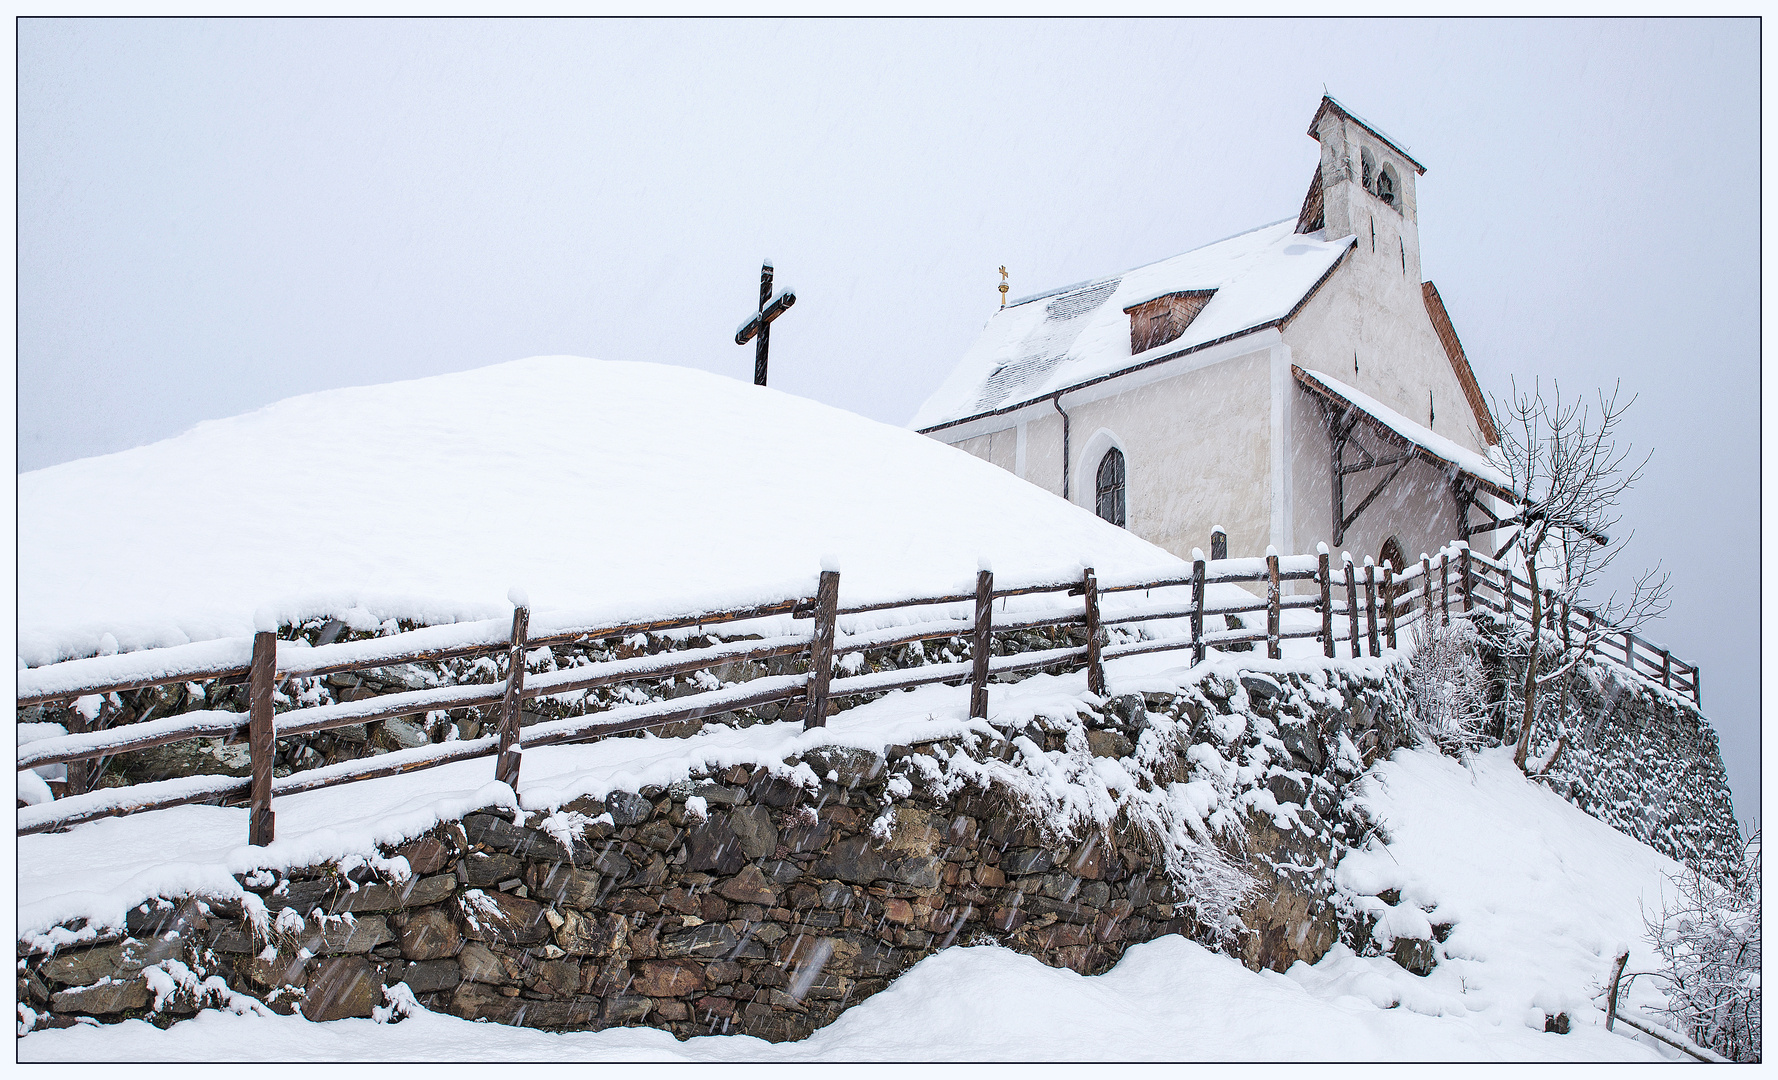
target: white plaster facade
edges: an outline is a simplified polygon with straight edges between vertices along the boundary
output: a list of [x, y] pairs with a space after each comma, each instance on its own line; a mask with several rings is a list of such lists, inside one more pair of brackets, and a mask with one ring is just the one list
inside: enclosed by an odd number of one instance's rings
[[[1444, 309], [1420, 278], [1415, 181], [1423, 170], [1405, 152], [1333, 101], [1325, 98], [1310, 131], [1322, 146], [1320, 167], [1294, 231], [1274, 225], [1126, 274], [1034, 297], [999, 312], [956, 372], [923, 408], [912, 425], [1090, 509], [1098, 463], [1112, 446], [1126, 457], [1126, 528], [1183, 558], [1208, 545], [1213, 525], [1227, 529], [1230, 555], [1314, 551], [1316, 542], [1335, 541], [1333, 447], [1321, 399], [1306, 389], [1293, 369], [1318, 372], [1369, 398], [1391, 427], [1445, 454], [1442, 464], [1422, 454], [1408, 462], [1342, 535], [1337, 548], [1377, 559], [1392, 535], [1409, 561], [1460, 535], [1459, 506], [1451, 481], [1466, 469], [1479, 476], [1492, 431], [1453, 331], [1446, 345], [1435, 322]], [[1133, 355], [1123, 308], [1174, 290], [1209, 288], [1217, 292], [1179, 340]], [[1354, 473], [1345, 480], [1348, 513], [1390, 469]], [[1394, 204], [1378, 195], [1376, 176], [1387, 173]], [[1235, 267], [1224, 280], [1208, 279], [1223, 264]], [[1373, 184], [1361, 184], [1368, 158]], [[1065, 412], [1069, 460], [1063, 460]]]

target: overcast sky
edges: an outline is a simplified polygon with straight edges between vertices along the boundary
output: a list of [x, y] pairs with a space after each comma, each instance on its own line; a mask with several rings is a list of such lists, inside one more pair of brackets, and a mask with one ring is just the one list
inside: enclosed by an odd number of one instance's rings
[[[756, 301], [759, 260], [770, 255], [799, 302], [773, 329], [772, 385], [901, 425], [966, 349], [997, 303], [998, 265], [1010, 268], [1014, 296], [1121, 270], [1296, 214], [1319, 152], [1305, 131], [1324, 88], [1406, 146], [1429, 169], [1418, 185], [1423, 255], [1486, 392], [1540, 375], [1573, 392], [1624, 380], [1630, 439], [1655, 455], [1625, 514], [1635, 533], [1623, 572], [1660, 562], [1674, 574], [1674, 608], [1650, 635], [1703, 667], [1703, 687], [1744, 821], [1758, 814], [1758, 615], [1744, 573], [1758, 567], [1759, 61], [1755, 21], [796, 22], [24, 21], [19, 26], [18, 460], [21, 471], [127, 448], [302, 392], [449, 372], [550, 352], [679, 364], [750, 379], [753, 352], [731, 338]], [[226, 491], [196, 498], [193, 512], [227, 513]]]

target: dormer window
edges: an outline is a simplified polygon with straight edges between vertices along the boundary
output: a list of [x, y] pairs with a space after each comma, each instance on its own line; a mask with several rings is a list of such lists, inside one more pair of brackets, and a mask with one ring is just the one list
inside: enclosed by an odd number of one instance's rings
[[1132, 355], [1169, 343], [1179, 338], [1213, 296], [1216, 290], [1194, 290], [1170, 293], [1124, 308], [1130, 319]]

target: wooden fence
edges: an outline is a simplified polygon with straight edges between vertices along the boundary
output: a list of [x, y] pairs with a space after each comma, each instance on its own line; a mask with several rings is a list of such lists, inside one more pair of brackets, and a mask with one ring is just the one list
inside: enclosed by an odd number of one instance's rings
[[[20, 672], [19, 706], [68, 703], [80, 697], [197, 680], [248, 686], [248, 712], [198, 711], [116, 727], [79, 730], [19, 747], [19, 770], [64, 763], [70, 768], [67, 797], [19, 810], [19, 834], [64, 828], [80, 822], [197, 802], [247, 803], [250, 844], [267, 845], [274, 836], [273, 797], [421, 770], [471, 758], [495, 757], [495, 778], [517, 788], [523, 748], [581, 742], [776, 702], [800, 705], [804, 726], [823, 726], [832, 700], [936, 683], [970, 683], [970, 716], [985, 717], [990, 677], [1046, 669], [1086, 668], [1090, 690], [1105, 693], [1103, 663], [1118, 657], [1189, 648], [1196, 664], [1210, 647], [1264, 642], [1268, 658], [1280, 659], [1282, 640], [1317, 638], [1326, 657], [1382, 654], [1414, 622], [1482, 607], [1511, 618], [1529, 610], [1529, 584], [1461, 544], [1400, 571], [1342, 557], [1337, 574], [1324, 545], [1318, 555], [1193, 561], [1187, 575], [1101, 582], [1090, 567], [1077, 579], [996, 586], [992, 571], [979, 572], [974, 591], [840, 607], [838, 571], [823, 571], [814, 594], [738, 609], [681, 613], [645, 620], [531, 633], [529, 608], [516, 605], [510, 627], [431, 627], [364, 641], [281, 649], [274, 632], [256, 633], [247, 663], [192, 664], [190, 647], [130, 653], [122, 677], [115, 658], [78, 660]], [[496, 735], [428, 745], [274, 777], [275, 740], [397, 717], [470, 708], [491, 709]], [[402, 691], [331, 704], [274, 711], [274, 688], [281, 682], [427, 661], [505, 655], [507, 677], [500, 682]], [[786, 656], [807, 659], [806, 674], [766, 676], [729, 687], [520, 727], [524, 700]], [[197, 776], [88, 791], [86, 763], [150, 747], [217, 736], [246, 739], [252, 764], [249, 777]], [[637, 633], [714, 627], [783, 615], [811, 620], [809, 631], [607, 661], [529, 676], [525, 658], [536, 649], [584, 646]], [[834, 678], [835, 656], [956, 636], [972, 641], [970, 660]], [[1626, 668], [1698, 700], [1698, 670], [1634, 635], [1617, 635]], [[994, 634], [1077, 625], [1085, 631], [1085, 645], [993, 656]], [[839, 633], [839, 618], [895, 609], [956, 607], [973, 602], [973, 618], [924, 610], [911, 623], [851, 634]], [[1187, 619], [1188, 632], [1107, 645], [1106, 627]], [[1205, 593], [1210, 584], [1261, 585], [1265, 596], [1212, 602]], [[1047, 594], [1051, 605], [995, 614], [994, 600]], [[1594, 614], [1577, 609], [1550, 615], [1549, 626], [1585, 631]], [[1296, 626], [1286, 629], [1284, 613], [1302, 610], [1320, 615]], [[1264, 611], [1263, 627], [1225, 618]], [[1314, 582], [1308, 593], [1285, 595], [1288, 582]], [[1225, 629], [1205, 624], [1221, 615]]]

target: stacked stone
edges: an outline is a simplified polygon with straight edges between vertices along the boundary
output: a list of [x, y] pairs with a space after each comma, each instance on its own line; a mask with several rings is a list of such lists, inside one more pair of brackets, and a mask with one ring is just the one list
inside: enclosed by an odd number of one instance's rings
[[[423, 1005], [463, 1017], [560, 1030], [646, 1024], [684, 1036], [736, 1031], [776, 1040], [802, 1037], [877, 990], [921, 958], [949, 945], [994, 941], [1083, 975], [1107, 970], [1130, 944], [1177, 932], [1217, 942], [1146, 832], [1123, 821], [1073, 837], [1058, 836], [1044, 812], [999, 787], [935, 785], [926, 764], [955, 755], [1017, 761], [1011, 738], [1023, 735], [1045, 749], [1121, 758], [1134, 775], [1187, 777], [1191, 742], [1210, 742], [1243, 767], [1269, 808], [1248, 811], [1240, 858], [1255, 880], [1234, 950], [1254, 968], [1316, 959], [1334, 938], [1327, 889], [1347, 826], [1340, 794], [1355, 769], [1331, 748], [1351, 732], [1373, 760], [1405, 736], [1398, 689], [1349, 681], [1336, 696], [1307, 676], [1247, 673], [1180, 694], [1127, 695], [1076, 721], [1048, 719], [971, 744], [957, 738], [874, 751], [826, 745], [773, 768], [740, 765], [661, 788], [578, 799], [541, 822], [506, 811], [478, 811], [382, 855], [404, 857], [412, 874], [399, 881], [377, 880], [364, 865], [245, 875], [241, 883], [260, 902], [162, 901], [132, 911], [124, 939], [23, 958], [20, 999], [58, 1024], [77, 1016], [169, 1020], [197, 1006], [196, 998], [152, 1005], [144, 969], [169, 959], [273, 1009], [319, 1020], [369, 1015], [388, 986], [404, 982]], [[806, 766], [824, 780], [811, 789], [790, 783], [787, 767]], [[1151, 725], [1179, 741], [1143, 740]]]
[[[1551, 786], [1582, 810], [1672, 858], [1724, 880], [1731, 880], [1741, 869], [1741, 837], [1714, 729], [1692, 706], [1625, 676], [1615, 665], [1599, 664], [1570, 676], [1570, 700], [1580, 719], [1567, 730], [1568, 746], [1549, 769]], [[1533, 754], [1546, 757], [1558, 738], [1553, 721], [1546, 720], [1533, 729]]]
[[[1742, 839], [1715, 731], [1706, 717], [1686, 698], [1630, 676], [1619, 664], [1587, 658], [1566, 676], [1570, 716], [1559, 728], [1555, 713], [1563, 685], [1554, 683], [1540, 691], [1540, 715], [1531, 735], [1529, 760], [1545, 760], [1563, 736], [1567, 743], [1544, 777], [1551, 788], [1585, 812], [1678, 861], [1725, 881], [1741, 873]], [[1505, 631], [1498, 623], [1478, 620], [1485, 668], [1496, 682], [1493, 737], [1516, 738], [1522, 705], [1512, 700], [1523, 681], [1523, 663], [1504, 659], [1499, 639]]]
[[[452, 732], [464, 740], [487, 734], [481, 709], [473, 709], [347, 725], [312, 735], [277, 740], [276, 777], [442, 741]], [[288, 681], [275, 694], [276, 708], [319, 706], [438, 686], [493, 684], [502, 678], [499, 666], [487, 657], [399, 665]], [[760, 661], [733, 661], [702, 672], [593, 689], [576, 701], [556, 697], [528, 702], [521, 712], [521, 728], [542, 721], [593, 713], [618, 705], [668, 700], [771, 675], [799, 674], [807, 670], [807, 657], [783, 656]], [[112, 787], [197, 775], [247, 776], [252, 766], [246, 742], [205, 737], [125, 753], [111, 759], [95, 786]], [[247, 711], [246, 686], [209, 683], [177, 683], [109, 695], [107, 726], [113, 727], [200, 710]], [[527, 670], [532, 673], [733, 642], [703, 635], [683, 637], [652, 633], [557, 650], [549, 660], [534, 659]], [[972, 649], [966, 638], [956, 637], [873, 650], [842, 661], [849, 675], [906, 669], [967, 659]], [[1085, 644], [1084, 628], [1049, 627], [999, 635], [992, 644], [996, 656]], [[790, 705], [770, 703], [750, 709], [716, 714], [651, 729], [658, 737], [684, 737], [712, 724], [742, 727], [782, 718]], [[380, 633], [343, 631], [330, 620], [316, 619], [280, 630], [281, 636], [314, 644], [374, 638]], [[70, 723], [73, 718], [64, 707], [30, 706], [17, 710], [20, 722]], [[873, 694], [830, 701], [830, 712], [879, 697]], [[416, 625], [405, 621], [385, 627], [388, 634], [413, 630]], [[1015, 682], [1030, 672], [1004, 677]]]

